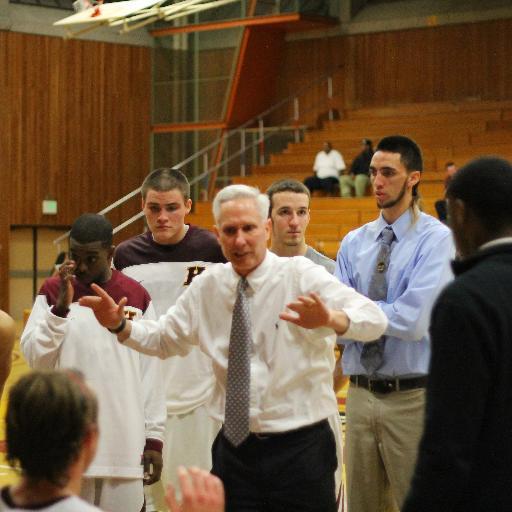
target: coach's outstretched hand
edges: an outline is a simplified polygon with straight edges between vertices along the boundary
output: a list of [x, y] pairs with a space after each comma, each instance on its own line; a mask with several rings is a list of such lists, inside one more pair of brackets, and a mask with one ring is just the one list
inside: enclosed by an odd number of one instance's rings
[[108, 293], [99, 286], [93, 283], [91, 287], [97, 294], [97, 296], [84, 296], [79, 299], [79, 305], [91, 308], [96, 318], [100, 324], [108, 329], [115, 329], [120, 326], [124, 318], [124, 307], [128, 301], [125, 297], [120, 300], [118, 305]]
[[279, 314], [280, 318], [304, 328], [309, 329], [314, 329], [320, 327], [328, 327], [333, 329], [339, 335], [344, 334], [348, 329], [350, 322], [348, 317], [344, 311], [329, 309], [317, 293], [312, 292], [307, 296], [299, 296], [296, 301], [285, 305], [292, 313], [286, 311]]
[[182, 496], [182, 500], [180, 504], [176, 499], [175, 492], [173, 485], [168, 486], [166, 494], [166, 502], [171, 512], [224, 512], [225, 508], [223, 484], [220, 479], [206, 471], [195, 468], [186, 469], [180, 466], [178, 473]]

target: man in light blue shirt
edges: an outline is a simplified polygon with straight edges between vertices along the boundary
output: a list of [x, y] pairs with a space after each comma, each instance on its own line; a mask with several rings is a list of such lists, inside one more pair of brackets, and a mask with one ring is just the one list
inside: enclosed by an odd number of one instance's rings
[[413, 140], [400, 136], [391, 136], [381, 140], [371, 161], [370, 172], [375, 197], [381, 213], [377, 219], [348, 234], [343, 240], [337, 258], [335, 274], [340, 280], [366, 295], [373, 296], [370, 282], [379, 267], [377, 259], [382, 243], [382, 231], [389, 225], [393, 231], [388, 264], [380, 263], [380, 272], [384, 272], [388, 295], [377, 302], [389, 319], [389, 325], [378, 346], [381, 354], [372, 371], [360, 361], [364, 343], [344, 340], [343, 371], [351, 380], [347, 400], [347, 425], [346, 458], [348, 507], [351, 512], [383, 512], [401, 507], [409, 487], [423, 426], [425, 388], [430, 356], [430, 343], [428, 331], [431, 308], [436, 297], [452, 276], [449, 264], [454, 255], [454, 245], [449, 229], [433, 217], [420, 212], [418, 205], [418, 187], [423, 166], [420, 149]]

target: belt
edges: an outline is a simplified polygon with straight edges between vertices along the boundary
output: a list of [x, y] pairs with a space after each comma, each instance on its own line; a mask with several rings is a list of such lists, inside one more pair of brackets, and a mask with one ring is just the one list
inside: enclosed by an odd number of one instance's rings
[[324, 428], [325, 426], [329, 426], [328, 420], [325, 419], [299, 428], [286, 431], [276, 432], [250, 432], [249, 438], [260, 439], [272, 439], [277, 438], [292, 437], [296, 435], [301, 435], [310, 431], [313, 431], [319, 428]]
[[425, 388], [427, 383], [427, 376], [424, 376], [412, 378], [377, 379], [371, 379], [364, 375], [350, 375], [350, 382], [357, 387], [361, 387], [370, 391], [371, 392], [385, 394], [397, 391], [402, 391], [423, 388]]

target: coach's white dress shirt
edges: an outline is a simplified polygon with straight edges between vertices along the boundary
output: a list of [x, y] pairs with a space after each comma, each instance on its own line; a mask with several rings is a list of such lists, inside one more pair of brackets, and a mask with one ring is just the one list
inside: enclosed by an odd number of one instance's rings
[[[350, 326], [344, 337], [366, 341], [377, 339], [385, 330], [387, 323], [385, 315], [373, 302], [341, 283], [323, 268], [302, 257], [282, 258], [268, 251], [264, 260], [248, 277], [253, 334], [253, 349], [251, 363], [250, 431], [255, 432], [282, 432], [311, 424], [328, 417], [338, 407], [332, 390], [335, 332], [327, 328], [305, 329], [278, 318], [287, 304], [312, 291], [318, 292], [329, 308], [345, 311], [350, 320]], [[133, 322], [131, 336], [124, 344], [137, 350], [164, 358], [178, 354], [186, 354], [191, 345], [199, 345], [202, 351], [211, 357], [216, 378], [215, 388], [208, 403], [210, 414], [222, 422], [224, 418], [225, 393], [231, 320], [239, 276], [233, 269], [231, 263], [212, 265], [193, 281], [191, 285], [172, 308], [156, 322], [144, 320]]]

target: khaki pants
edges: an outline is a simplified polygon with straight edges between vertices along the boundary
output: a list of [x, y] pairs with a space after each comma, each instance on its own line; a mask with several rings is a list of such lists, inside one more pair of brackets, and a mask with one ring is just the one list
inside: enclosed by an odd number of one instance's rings
[[355, 190], [355, 197], [361, 197], [365, 196], [366, 190], [369, 180], [368, 175], [363, 174], [359, 174], [354, 176], [348, 175], [344, 175], [340, 177], [340, 192], [342, 197], [352, 197], [352, 188], [356, 189]]
[[348, 512], [385, 512], [398, 510], [403, 503], [408, 492], [416, 460], [418, 446], [423, 430], [425, 395], [425, 389], [417, 389], [393, 392], [388, 394], [374, 394], [367, 390], [351, 384], [348, 391], [346, 407], [347, 426], [345, 460], [346, 464]]

